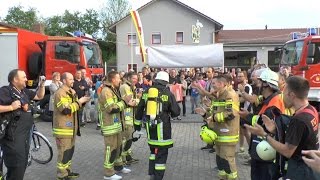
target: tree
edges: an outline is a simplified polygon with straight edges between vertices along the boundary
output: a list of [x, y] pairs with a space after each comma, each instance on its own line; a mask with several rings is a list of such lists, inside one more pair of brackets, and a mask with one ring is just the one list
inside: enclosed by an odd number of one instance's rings
[[62, 16], [56, 16], [50, 17], [45, 20], [46, 28], [46, 34], [51, 35], [59, 35], [64, 36], [66, 33], [66, 31], [71, 32], [73, 32], [77, 30], [90, 34], [97, 34], [99, 31], [99, 17], [98, 12], [92, 9], [90, 9], [85, 11], [87, 12], [83, 14], [77, 11], [73, 13], [72, 13], [67, 10], [66, 10]]
[[107, 53], [102, 55], [104, 56], [103, 57], [108, 59], [103, 59], [108, 61], [116, 59], [116, 45], [115, 40], [116, 42], [116, 38], [115, 34], [111, 33], [108, 28], [113, 24], [121, 19], [126, 16], [129, 12], [131, 8], [129, 4], [128, 0], [107, 0], [105, 7], [102, 8], [100, 15], [100, 17], [102, 25], [102, 32], [104, 36], [104, 39], [107, 43], [104, 44], [105, 48], [103, 52]]
[[32, 29], [34, 25], [35, 24], [39, 22], [39, 20], [37, 16], [37, 10], [34, 8], [30, 8], [26, 11], [24, 11], [22, 6], [21, 5], [17, 5], [19, 6], [10, 7], [6, 16], [3, 20], [7, 23], [18, 27], [30, 30], [32, 30]]
[[65, 34], [64, 29], [62, 27], [62, 17], [57, 15], [55, 16], [50, 17], [45, 20], [45, 34], [49, 35], [54, 36], [60, 35], [61, 36]]
[[91, 34], [97, 34], [100, 28], [99, 16], [98, 12], [92, 9], [87, 9], [85, 14], [82, 14], [81, 18], [80, 19], [81, 23], [80, 25], [80, 29], [86, 33]]

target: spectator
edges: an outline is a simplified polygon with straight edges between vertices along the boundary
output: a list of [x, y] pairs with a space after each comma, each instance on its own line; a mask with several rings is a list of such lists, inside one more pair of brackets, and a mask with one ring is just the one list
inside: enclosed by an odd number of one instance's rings
[[[73, 89], [74, 89], [78, 97], [79, 98], [83, 97], [87, 94], [85, 94], [89, 89], [89, 87], [86, 81], [82, 78], [81, 73], [81, 69], [84, 67], [80, 67], [76, 72], [74, 81], [73, 85]], [[77, 117], [78, 115], [77, 120], [79, 121], [79, 125], [81, 126], [85, 126], [85, 122], [82, 119], [83, 112], [83, 108], [81, 108], [78, 110]], [[81, 107], [83, 106], [82, 104]]]
[[54, 98], [54, 94], [62, 84], [62, 82], [60, 80], [60, 73], [58, 72], [54, 72], [52, 75], [52, 82], [49, 87], [50, 92], [49, 109], [51, 115], [53, 112], [54, 107], [53, 102]]
[[186, 92], [188, 88], [187, 81], [185, 80], [185, 76], [183, 73], [180, 77], [180, 78], [182, 85], [183, 98], [182, 102], [183, 116], [186, 116], [186, 103], [185, 105], [186, 99]]
[[199, 86], [196, 78], [195, 77], [192, 81], [192, 82], [189, 88], [191, 89], [191, 94], [190, 98], [191, 106], [191, 114], [195, 114], [195, 108], [199, 107], [200, 99], [199, 90], [198, 92], [197, 86]]
[[45, 92], [44, 83], [46, 81], [40, 81], [38, 90], [36, 92], [26, 89], [26, 84], [27, 80], [26, 75], [24, 71], [17, 69], [11, 70], [8, 76], [9, 86], [4, 86], [0, 88], [0, 111], [1, 115], [8, 115], [7, 119], [11, 122], [8, 124], [6, 134], [4, 138], [1, 142], [1, 148], [3, 151], [3, 157], [4, 163], [7, 168], [6, 180], [23, 180], [28, 159], [30, 144], [30, 134], [33, 122], [33, 117], [31, 111], [30, 100], [41, 100], [44, 96]]
[[287, 130], [285, 136], [285, 144], [277, 141], [272, 137], [276, 130], [276, 125], [274, 121], [267, 117], [263, 115], [263, 121], [266, 128], [271, 134], [266, 133], [264, 129], [261, 126], [257, 125], [254, 127], [245, 125], [251, 132], [262, 137], [279, 153], [287, 158], [288, 158], [288, 163], [287, 172], [285, 178], [288, 179], [302, 180], [306, 179], [310, 180], [314, 180], [316, 179], [311, 169], [303, 160], [302, 150], [317, 150], [319, 147], [317, 138], [318, 128], [318, 114], [314, 107], [310, 105], [308, 101], [309, 83], [306, 79], [296, 76], [292, 76], [287, 79], [286, 83], [286, 87], [284, 91], [284, 100], [285, 104], [290, 105], [295, 109], [296, 113], [291, 119]]

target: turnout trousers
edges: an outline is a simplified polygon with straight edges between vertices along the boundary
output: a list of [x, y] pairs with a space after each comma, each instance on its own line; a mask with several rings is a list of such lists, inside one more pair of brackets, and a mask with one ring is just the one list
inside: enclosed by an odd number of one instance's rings
[[165, 172], [166, 167], [166, 163], [168, 155], [168, 148], [156, 148], [150, 147], [149, 165], [149, 169], [148, 174], [155, 177], [155, 180], [162, 180]]
[[122, 157], [123, 162], [126, 163], [124, 162], [132, 160], [132, 152], [131, 147], [133, 142], [132, 141], [132, 134], [134, 131], [134, 130], [133, 126], [129, 125], [125, 125], [125, 131], [123, 132], [123, 136], [122, 147], [123, 147], [121, 155]]
[[58, 152], [57, 163], [57, 177], [62, 178], [68, 176], [69, 172], [71, 172], [72, 157], [73, 157], [75, 145], [75, 136], [74, 136], [70, 138], [56, 138], [56, 143]]
[[216, 147], [216, 161], [218, 169], [218, 175], [220, 179], [225, 179], [232, 180], [237, 178], [237, 169], [235, 161], [235, 153], [236, 145], [225, 145], [217, 144]]
[[104, 175], [108, 177], [112, 176], [117, 172], [115, 171], [119, 171], [123, 169], [123, 164], [121, 156], [122, 142], [122, 134], [123, 133], [119, 132], [116, 134], [105, 136], [104, 135], [105, 148], [105, 152], [104, 171]]

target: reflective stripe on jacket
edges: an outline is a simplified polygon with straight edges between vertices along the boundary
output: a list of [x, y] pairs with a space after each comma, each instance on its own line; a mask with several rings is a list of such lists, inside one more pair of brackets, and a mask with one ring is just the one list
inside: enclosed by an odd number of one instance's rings
[[99, 97], [99, 101], [101, 112], [101, 129], [104, 136], [108, 136], [113, 135], [119, 133], [123, 130], [122, 123], [123, 125], [123, 118], [122, 111], [125, 109], [126, 105], [124, 101], [120, 98], [120, 94], [119, 91], [112, 87], [110, 83], [103, 88]]
[[74, 90], [70, 88], [69, 89], [66, 85], [62, 85], [56, 92], [54, 96], [54, 101], [53, 122], [53, 135], [60, 138], [73, 137], [76, 133], [78, 126], [77, 116], [77, 112], [81, 105], [78, 100], [77, 96]]
[[219, 94], [216, 98], [212, 100], [212, 102], [209, 113], [213, 120], [212, 123], [209, 123], [209, 127], [215, 131], [218, 136], [216, 142], [218, 144], [225, 144], [232, 145], [237, 144], [239, 137], [239, 130], [240, 122], [239, 109], [240, 103], [238, 94], [231, 88], [225, 87]]

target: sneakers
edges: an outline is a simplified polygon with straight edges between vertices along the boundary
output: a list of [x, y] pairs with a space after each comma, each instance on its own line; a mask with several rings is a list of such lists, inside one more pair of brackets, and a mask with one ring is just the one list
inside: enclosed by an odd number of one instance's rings
[[183, 119], [179, 116], [178, 115], [177, 120], [181, 120]]
[[118, 180], [122, 179], [122, 176], [120, 176], [116, 174], [112, 175], [114, 176], [107, 177], [109, 176], [104, 176], [104, 180]]
[[130, 169], [123, 167], [123, 169], [118, 172], [120, 172], [126, 174], [130, 173], [132, 171]]
[[97, 125], [96, 130], [101, 130], [101, 126]]

